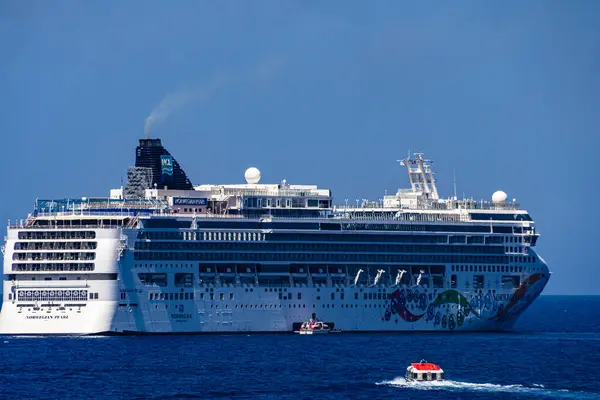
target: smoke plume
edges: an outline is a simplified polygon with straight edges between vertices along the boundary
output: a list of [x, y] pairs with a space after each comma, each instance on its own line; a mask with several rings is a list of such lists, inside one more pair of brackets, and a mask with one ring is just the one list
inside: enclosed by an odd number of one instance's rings
[[213, 79], [198, 87], [184, 89], [177, 92], [166, 95], [162, 100], [152, 111], [145, 121], [145, 136], [149, 139], [152, 128], [163, 122], [175, 111], [183, 107], [192, 102], [205, 101], [209, 98], [226, 83], [249, 81], [257, 81], [264, 82], [274, 79], [285, 64], [285, 60], [281, 57], [271, 57], [263, 60], [253, 68], [248, 70], [243, 73], [234, 74], [228, 73], [226, 74], [218, 73]]
[[205, 101], [217, 91], [223, 84], [225, 79], [222, 74], [217, 74], [215, 77], [204, 85], [194, 88], [188, 88], [166, 95], [156, 107], [152, 111], [145, 121], [145, 137], [149, 138], [153, 127], [163, 122], [168, 118], [170, 114], [192, 102]]

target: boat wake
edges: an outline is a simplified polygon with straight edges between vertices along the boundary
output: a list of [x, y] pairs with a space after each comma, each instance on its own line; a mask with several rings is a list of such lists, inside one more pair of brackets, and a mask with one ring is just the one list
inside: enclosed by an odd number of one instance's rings
[[440, 381], [425, 381], [427, 382], [408, 381], [404, 378], [398, 377], [390, 381], [377, 382], [376, 385], [381, 385], [416, 390], [434, 390], [460, 392], [464, 391], [485, 392], [497, 392], [526, 394], [530, 396], [537, 397], [567, 398], [588, 399], [597, 399], [599, 394], [566, 390], [546, 389], [542, 384], [534, 384], [527, 386], [518, 384], [508, 385], [504, 385], [488, 383], [474, 383], [448, 380]]

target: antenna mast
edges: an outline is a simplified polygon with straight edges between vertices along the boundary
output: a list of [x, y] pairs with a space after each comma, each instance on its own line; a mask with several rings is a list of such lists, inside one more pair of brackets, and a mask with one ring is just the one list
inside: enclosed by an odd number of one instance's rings
[[456, 176], [455, 169], [453, 170], [454, 178], [454, 201], [458, 200], [457, 199], [457, 191], [456, 180]]

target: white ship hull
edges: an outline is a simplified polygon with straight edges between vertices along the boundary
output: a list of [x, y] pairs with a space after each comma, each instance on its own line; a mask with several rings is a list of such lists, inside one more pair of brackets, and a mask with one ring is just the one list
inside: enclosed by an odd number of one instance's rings
[[[194, 300], [166, 301], [148, 301], [152, 288], [141, 287], [129, 295], [129, 301], [88, 300], [76, 303], [85, 306], [73, 307], [64, 302], [32, 303], [38, 307], [24, 307], [22, 302], [4, 301], [0, 315], [0, 335], [42, 334], [87, 335], [93, 334], [178, 333], [215, 333], [294, 332], [301, 322], [309, 319], [315, 314], [324, 321], [345, 332], [460, 331], [499, 331], [511, 328], [519, 315], [541, 292], [547, 281], [549, 275], [539, 274], [537, 280], [527, 288], [481, 296], [472, 292], [444, 289], [363, 287], [315, 287], [285, 288], [285, 295], [291, 294], [291, 300], [279, 300], [279, 288], [251, 287], [195, 287]], [[397, 296], [410, 290], [417, 299], [426, 296], [425, 306], [420, 300], [408, 302]], [[380, 300], [354, 300], [354, 293], [382, 295]], [[209, 293], [212, 288], [215, 300], [198, 300], [202, 293]], [[109, 295], [110, 289], [102, 290], [100, 280], [93, 289]], [[111, 290], [116, 299], [127, 289]], [[4, 293], [10, 292], [10, 284], [5, 282]], [[343, 288], [344, 300], [339, 298]], [[388, 294], [393, 294], [394, 298], [388, 299]]]

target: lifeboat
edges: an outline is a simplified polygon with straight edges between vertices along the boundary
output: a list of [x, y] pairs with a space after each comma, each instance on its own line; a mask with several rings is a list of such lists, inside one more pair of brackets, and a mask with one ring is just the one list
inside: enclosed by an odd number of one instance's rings
[[316, 321], [311, 319], [310, 321], [302, 323], [300, 330], [295, 333], [307, 335], [323, 334], [327, 334], [331, 332], [330, 326], [321, 321]]
[[444, 381], [444, 372], [438, 365], [422, 360], [418, 363], [411, 363], [411, 365], [407, 367], [406, 376], [406, 380], [411, 381]]

